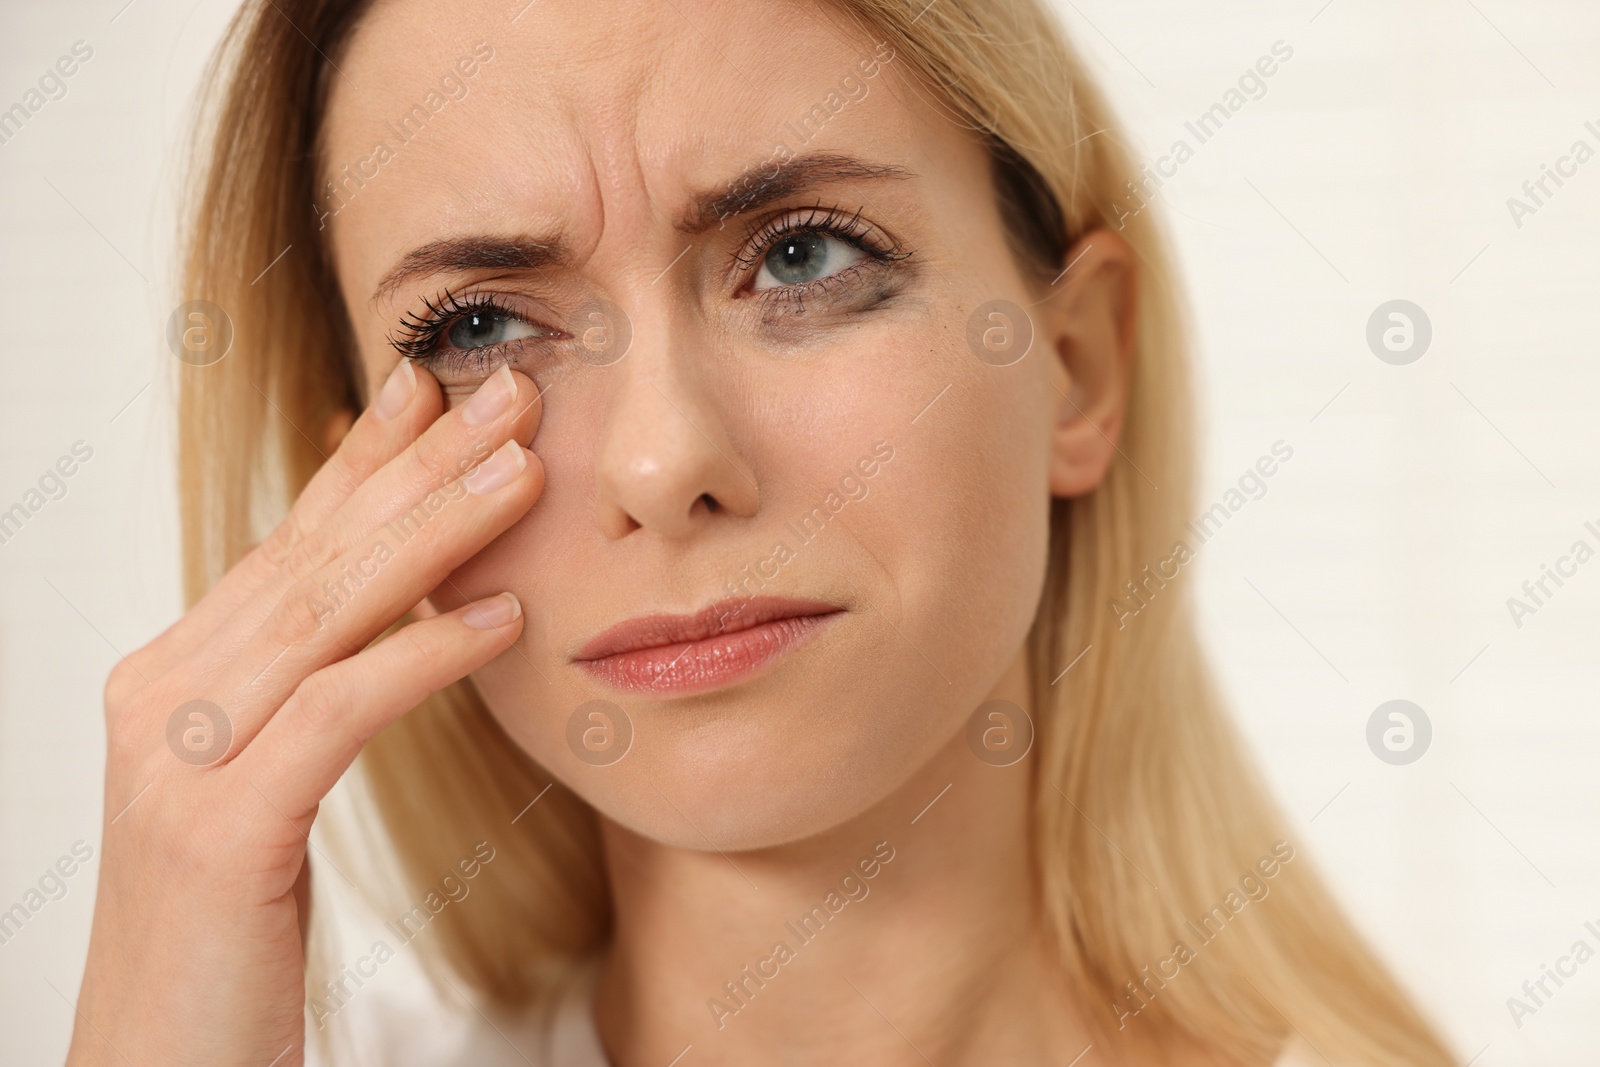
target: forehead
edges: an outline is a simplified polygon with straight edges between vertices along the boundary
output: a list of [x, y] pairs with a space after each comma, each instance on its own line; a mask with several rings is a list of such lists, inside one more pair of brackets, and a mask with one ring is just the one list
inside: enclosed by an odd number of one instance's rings
[[[320, 210], [339, 209], [329, 220], [342, 273], [352, 265], [340, 247], [354, 243], [383, 260], [453, 228], [513, 232], [560, 231], [572, 234], [578, 255], [587, 259], [604, 232], [635, 227], [740, 173], [767, 171], [786, 157], [842, 148], [919, 171], [963, 136], [910, 89], [906, 59], [828, 4], [793, 0], [678, 0], [656, 5], [623, 0], [521, 0], [470, 6], [439, 0], [380, 0], [361, 23], [339, 59], [323, 129]], [[382, 265], [364, 261], [360, 270], [374, 276]]]

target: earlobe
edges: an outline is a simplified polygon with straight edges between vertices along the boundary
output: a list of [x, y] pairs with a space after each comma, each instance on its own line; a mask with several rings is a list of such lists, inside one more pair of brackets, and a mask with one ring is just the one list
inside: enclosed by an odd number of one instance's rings
[[1094, 490], [1114, 462], [1125, 410], [1135, 348], [1136, 274], [1134, 252], [1120, 235], [1105, 228], [1086, 232], [1067, 252], [1064, 272], [1038, 307], [1041, 333], [1055, 359], [1049, 370], [1057, 401], [1056, 416], [1051, 433], [1050, 488], [1053, 495], [1072, 498]]

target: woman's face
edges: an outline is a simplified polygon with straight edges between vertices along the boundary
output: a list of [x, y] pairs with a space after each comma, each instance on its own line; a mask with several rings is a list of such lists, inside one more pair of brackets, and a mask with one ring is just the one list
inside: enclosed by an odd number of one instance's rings
[[[687, 847], [755, 848], [805, 837], [867, 811], [948, 745], [1018, 657], [1043, 585], [1054, 428], [1066, 378], [1045, 337], [1010, 367], [979, 359], [968, 339], [969, 318], [988, 300], [1026, 306], [1042, 297], [1008, 251], [984, 148], [907, 82], [907, 61], [819, 4], [528, 0], [479, 7], [434, 0], [386, 0], [367, 15], [339, 64], [324, 133], [326, 173], [340, 188], [318, 198], [369, 384], [376, 388], [400, 358], [391, 340], [408, 341], [456, 405], [503, 363], [543, 391], [543, 419], [532, 447], [546, 466], [546, 490], [529, 513], [455, 574], [430, 599], [442, 609], [508, 588], [521, 599], [527, 624], [516, 646], [473, 676], [510, 737], [605, 815], [650, 838]], [[618, 624], [661, 616], [697, 616], [678, 629], [650, 621], [595, 644]]]

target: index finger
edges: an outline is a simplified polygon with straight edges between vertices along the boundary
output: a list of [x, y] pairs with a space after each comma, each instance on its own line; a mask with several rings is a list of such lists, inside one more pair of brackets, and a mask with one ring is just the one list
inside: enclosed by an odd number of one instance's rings
[[444, 413], [442, 391], [433, 375], [407, 358], [401, 360], [345, 435], [335, 451], [314, 474], [282, 520], [265, 539], [247, 552], [195, 605], [163, 633], [127, 658], [142, 678], [151, 679], [171, 668], [276, 573], [309, 532], [322, 525], [371, 475], [401, 453]]

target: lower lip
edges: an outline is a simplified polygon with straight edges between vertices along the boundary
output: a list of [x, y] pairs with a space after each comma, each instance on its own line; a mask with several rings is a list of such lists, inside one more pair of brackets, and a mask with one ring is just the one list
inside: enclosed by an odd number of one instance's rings
[[657, 694], [703, 692], [747, 679], [772, 662], [804, 643], [839, 613], [782, 618], [746, 629], [691, 642], [646, 648], [579, 663], [579, 667], [615, 688], [632, 692]]

